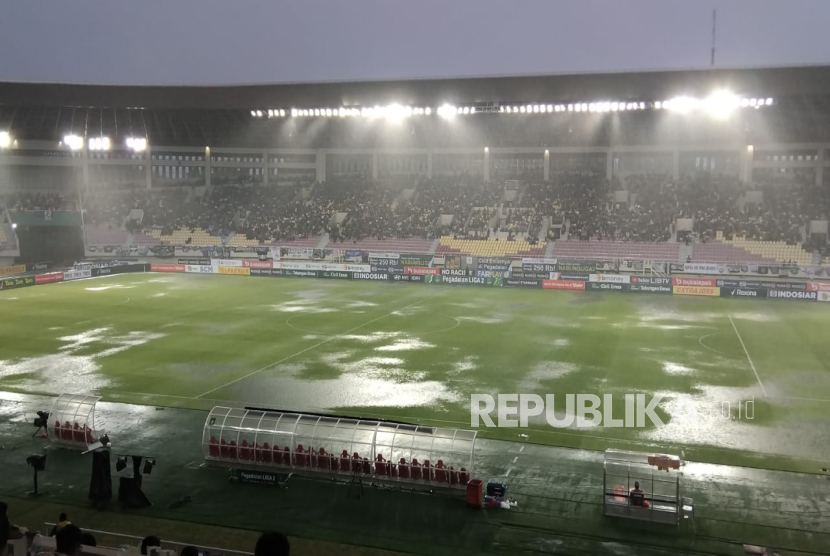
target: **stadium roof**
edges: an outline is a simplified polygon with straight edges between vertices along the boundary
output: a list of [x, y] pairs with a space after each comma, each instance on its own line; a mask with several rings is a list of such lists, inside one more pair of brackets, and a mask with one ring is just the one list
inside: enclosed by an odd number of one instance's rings
[[611, 73], [431, 79], [406, 81], [385, 81], [301, 84], [271, 84], [224, 86], [129, 86], [0, 82], [0, 105], [25, 107], [77, 107], [211, 110], [247, 110], [272, 107], [365, 106], [390, 103], [432, 105], [506, 101], [528, 102], [566, 100], [600, 100], [612, 96], [618, 99], [653, 99], [670, 98], [680, 95], [705, 96], [715, 89], [726, 88], [738, 94], [772, 97], [830, 95], [830, 66], [802, 66], [798, 67], [725, 69], [624, 73]]

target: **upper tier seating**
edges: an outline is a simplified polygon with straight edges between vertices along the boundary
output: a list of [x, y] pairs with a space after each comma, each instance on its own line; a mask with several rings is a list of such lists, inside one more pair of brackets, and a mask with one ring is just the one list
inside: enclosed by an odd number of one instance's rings
[[652, 243], [597, 240], [558, 240], [554, 243], [553, 256], [557, 258], [570, 259], [586, 258], [591, 259], [642, 259], [675, 261], [679, 259], [679, 244], [674, 242], [666, 243]]
[[540, 257], [544, 255], [546, 243], [542, 242], [536, 245], [531, 245], [525, 240], [510, 241], [491, 239], [455, 239], [450, 236], [443, 236], [440, 241], [436, 254], [460, 253], [464, 254], [491, 257], [520, 257], [524, 256], [531, 257]]

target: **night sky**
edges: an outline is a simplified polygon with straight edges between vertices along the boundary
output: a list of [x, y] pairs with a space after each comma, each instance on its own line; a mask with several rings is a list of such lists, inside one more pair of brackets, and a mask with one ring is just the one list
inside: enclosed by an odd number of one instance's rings
[[294, 2], [271, 0], [75, 0], [69, 1], [11, 0], [4, 2], [0, 16], [0, 80], [148, 84], [220, 84], [584, 72], [705, 67], [709, 66], [712, 8], [718, 8], [717, 67], [796, 65], [830, 63], [830, 0], [408, 0], [302, 0]]

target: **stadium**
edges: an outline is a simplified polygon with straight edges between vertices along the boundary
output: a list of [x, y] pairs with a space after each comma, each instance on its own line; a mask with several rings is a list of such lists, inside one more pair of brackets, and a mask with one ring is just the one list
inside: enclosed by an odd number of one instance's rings
[[[245, 552], [260, 531], [278, 529], [291, 537], [292, 554], [830, 554], [828, 447], [830, 283], [830, 66], [334, 83], [187, 87], [0, 83], [0, 379], [3, 488], [12, 519], [34, 531], [66, 509], [115, 548], [155, 531], [172, 551], [192, 543], [218, 555]], [[478, 395], [498, 400], [496, 427], [474, 418]], [[569, 395], [591, 397], [598, 419], [588, 419], [564, 402]], [[635, 405], [659, 397], [651, 420], [636, 426]], [[28, 438], [40, 410], [43, 436]], [[43, 492], [30, 497], [33, 466]], [[546, 407], [523, 405], [525, 397], [547, 401]], [[28, 458], [43, 453], [43, 470]]]

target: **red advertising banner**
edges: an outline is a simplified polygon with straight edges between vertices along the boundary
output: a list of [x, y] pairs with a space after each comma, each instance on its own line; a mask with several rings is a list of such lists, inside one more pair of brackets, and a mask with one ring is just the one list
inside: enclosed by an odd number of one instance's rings
[[405, 266], [404, 269], [405, 274], [424, 275], [440, 275], [440, 269], [433, 267], [421, 267]]
[[822, 282], [807, 282], [807, 291], [815, 291], [830, 292], [830, 283]]
[[52, 272], [50, 273], [41, 274], [35, 276], [35, 284], [43, 284], [64, 281], [64, 272]]
[[156, 272], [185, 272], [186, 265], [182, 264], [166, 264], [154, 263], [150, 265], [150, 270]]
[[545, 289], [572, 290], [585, 290], [585, 282], [577, 280], [554, 280], [542, 279], [542, 288]]
[[712, 278], [699, 278], [677, 277], [672, 277], [672, 285], [677, 286], [713, 287], [717, 287], [716, 279]]
[[242, 260], [243, 267], [254, 268], [273, 268], [273, 261], [248, 260]]

